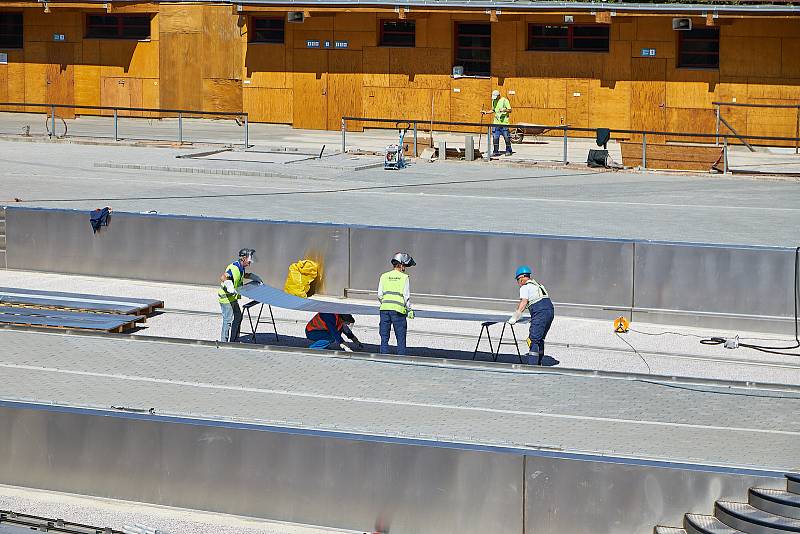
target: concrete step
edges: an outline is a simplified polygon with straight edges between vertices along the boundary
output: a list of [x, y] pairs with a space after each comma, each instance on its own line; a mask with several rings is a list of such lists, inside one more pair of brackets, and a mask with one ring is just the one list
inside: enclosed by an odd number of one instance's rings
[[690, 514], [684, 515], [684, 528], [687, 534], [742, 534], [742, 532], [726, 525], [713, 516], [708, 515]]
[[800, 519], [800, 495], [782, 490], [762, 488], [750, 488], [748, 495], [748, 501], [750, 505], [765, 512], [789, 518]]
[[800, 474], [786, 474], [787, 484], [787, 491], [792, 492], [790, 493], [800, 494]]
[[685, 530], [681, 528], [664, 526], [656, 526], [654, 529], [654, 534], [687, 534]]
[[780, 516], [760, 510], [746, 503], [727, 501], [716, 501], [714, 513], [715, 517], [730, 527], [749, 534], [775, 534], [800, 533], [800, 520]]

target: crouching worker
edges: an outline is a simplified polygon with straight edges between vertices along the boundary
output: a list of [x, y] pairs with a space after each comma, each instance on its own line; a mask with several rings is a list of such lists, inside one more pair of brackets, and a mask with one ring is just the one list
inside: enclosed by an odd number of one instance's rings
[[528, 341], [530, 350], [527, 354], [527, 363], [533, 365], [540, 365], [544, 354], [544, 341], [554, 318], [554, 309], [546, 288], [531, 277], [532, 271], [529, 266], [523, 265], [517, 269], [515, 276], [520, 289], [519, 296], [520, 300], [517, 308], [507, 322], [512, 325], [517, 322], [526, 308], [530, 313], [531, 318]]
[[363, 345], [351, 330], [349, 326], [355, 323], [354, 316], [346, 314], [318, 313], [306, 324], [306, 336], [312, 343], [308, 348], [315, 349], [320, 349], [343, 350], [349, 352], [353, 351], [343, 340], [342, 335], [346, 336], [355, 343], [358, 349], [363, 349]]

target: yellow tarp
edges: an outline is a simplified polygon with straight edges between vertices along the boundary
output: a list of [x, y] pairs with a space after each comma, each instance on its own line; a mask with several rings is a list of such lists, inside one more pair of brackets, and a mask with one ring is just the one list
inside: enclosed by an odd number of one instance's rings
[[292, 264], [289, 267], [287, 278], [284, 287], [284, 292], [300, 297], [307, 298], [311, 284], [316, 278], [318, 274], [318, 264], [314, 261], [305, 259]]

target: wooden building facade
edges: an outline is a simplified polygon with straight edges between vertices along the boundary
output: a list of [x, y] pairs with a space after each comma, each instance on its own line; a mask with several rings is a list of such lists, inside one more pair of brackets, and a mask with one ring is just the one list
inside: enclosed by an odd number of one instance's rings
[[[339, 129], [342, 115], [481, 122], [480, 109], [488, 107], [491, 90], [498, 88], [509, 96], [515, 122], [672, 131], [713, 132], [715, 127], [714, 101], [774, 104], [800, 104], [800, 14], [718, 13], [648, 12], [527, 11], [523, 8], [492, 9], [389, 7], [358, 7], [177, 3], [68, 3], [0, 2], [0, 101], [11, 102], [243, 111], [255, 122], [287, 123], [299, 128]], [[742, 134], [795, 136], [798, 115], [794, 109], [726, 108], [723, 116]], [[676, 18], [691, 19], [692, 30], [675, 30]], [[464, 68], [464, 76], [453, 76], [454, 65]], [[286, 21], [289, 10], [294, 18], [303, 22]]]

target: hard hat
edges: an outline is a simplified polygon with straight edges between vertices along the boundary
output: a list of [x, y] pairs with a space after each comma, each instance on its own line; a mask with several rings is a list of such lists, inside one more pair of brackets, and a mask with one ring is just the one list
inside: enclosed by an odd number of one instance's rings
[[393, 265], [401, 264], [407, 267], [410, 267], [416, 265], [414, 259], [408, 254], [404, 252], [397, 252], [391, 259], [392, 266]]
[[491, 94], [492, 98], [493, 99], [494, 99], [500, 96], [500, 91], [498, 90], [493, 90]]
[[532, 273], [532, 269], [530, 267], [526, 265], [522, 265], [517, 268], [515, 275], [515, 279], [519, 279], [519, 277], [524, 275], [530, 277]]
[[246, 248], [242, 248], [239, 252], [239, 257], [242, 258], [248, 258], [251, 262], [255, 262], [256, 260], [256, 253], [255, 249]]

